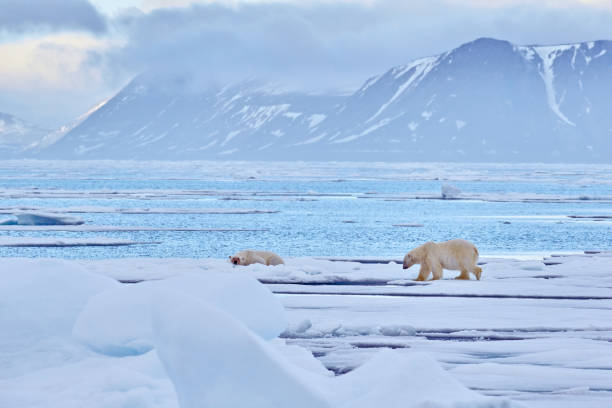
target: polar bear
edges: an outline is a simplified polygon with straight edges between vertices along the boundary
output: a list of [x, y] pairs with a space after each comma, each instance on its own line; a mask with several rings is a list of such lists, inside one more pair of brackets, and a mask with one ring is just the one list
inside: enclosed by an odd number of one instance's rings
[[235, 265], [242, 265], [246, 266], [254, 263], [258, 263], [266, 265], [275, 265], [284, 264], [283, 260], [280, 256], [273, 252], [267, 251], [247, 250], [243, 250], [229, 257], [231, 263]]
[[477, 249], [473, 243], [462, 239], [455, 239], [438, 243], [432, 242], [428, 242], [412, 250], [405, 255], [403, 263], [403, 269], [407, 269], [414, 264], [421, 264], [419, 275], [415, 280], [420, 281], [426, 280], [433, 271], [433, 280], [441, 279], [443, 275], [443, 269], [456, 270], [461, 270], [461, 274], [454, 279], [459, 279], [470, 280], [470, 272], [475, 275], [476, 279], [480, 280], [482, 269], [476, 265], [479, 254]]

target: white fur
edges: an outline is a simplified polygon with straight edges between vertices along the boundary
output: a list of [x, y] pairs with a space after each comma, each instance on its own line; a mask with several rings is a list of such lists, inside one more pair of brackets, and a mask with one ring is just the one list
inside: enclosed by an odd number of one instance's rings
[[461, 274], [455, 278], [470, 280], [469, 273], [473, 273], [478, 280], [481, 278], [482, 269], [477, 264], [479, 254], [477, 249], [473, 243], [462, 239], [454, 239], [440, 243], [428, 242], [410, 251], [404, 258], [403, 269], [407, 269], [414, 264], [421, 264], [421, 268], [418, 276], [416, 280], [421, 281], [426, 280], [432, 272], [433, 274], [433, 280], [441, 279], [443, 275], [443, 269], [456, 270], [460, 270]]
[[267, 265], [275, 265], [284, 264], [283, 260], [280, 256], [273, 252], [269, 251], [243, 250], [229, 257], [230, 258], [230, 262], [236, 265], [242, 265], [244, 266], [256, 263]]

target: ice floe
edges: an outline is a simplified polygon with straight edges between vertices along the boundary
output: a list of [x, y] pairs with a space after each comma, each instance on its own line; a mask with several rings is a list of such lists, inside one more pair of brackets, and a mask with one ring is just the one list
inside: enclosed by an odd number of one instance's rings
[[[4, 259], [3, 282], [0, 291], [0, 315], [3, 329], [0, 333], [0, 361], [3, 368], [0, 377], [0, 405], [13, 407], [79, 406], [98, 407], [142, 406], [166, 408], [217, 407], [372, 407], [377, 401], [389, 407], [512, 407], [521, 405], [504, 398], [487, 397], [469, 389], [431, 357], [419, 353], [388, 351], [379, 354], [346, 376], [334, 377], [310, 354], [275, 337], [286, 324], [285, 315], [292, 313], [280, 306], [279, 299], [248, 275], [250, 270], [222, 269], [220, 260], [209, 261], [204, 265], [182, 260], [167, 260], [166, 267], [176, 264], [175, 277], [126, 286], [98, 273], [112, 265], [130, 272], [155, 264], [140, 260], [86, 261], [66, 261], [42, 259]], [[382, 335], [413, 337], [407, 327], [389, 326], [377, 330]]]
[[60, 237], [55, 238], [49, 237], [18, 237], [0, 236], [0, 247], [67, 247], [90, 246], [118, 246], [141, 245], [158, 244], [159, 242], [136, 241], [123, 239], [105, 238], [66, 238]]
[[40, 226], [57, 225], [80, 225], [85, 223], [81, 218], [49, 213], [27, 212], [22, 213], [16, 212], [18, 213], [13, 213], [15, 218], [6, 220], [0, 221], [0, 225]]

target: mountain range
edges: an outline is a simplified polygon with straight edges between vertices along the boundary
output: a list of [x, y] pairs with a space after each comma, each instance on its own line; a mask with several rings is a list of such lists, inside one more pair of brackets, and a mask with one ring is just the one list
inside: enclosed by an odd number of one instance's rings
[[[481, 38], [442, 54], [419, 59], [368, 79], [358, 90], [349, 94], [327, 94], [287, 91], [256, 80], [243, 81], [225, 86], [195, 86], [179, 77], [167, 77], [149, 73], [138, 76], [119, 92], [63, 133], [44, 143], [27, 142], [27, 155], [40, 158], [85, 159], [118, 159], [329, 160], [541, 162], [612, 162], [612, 41], [599, 41], [550, 46], [519, 46], [503, 40]], [[0, 141], [8, 140], [0, 126]]]
[[7, 157], [22, 154], [33, 147], [33, 145], [43, 139], [48, 134], [52, 132], [48, 129], [44, 129], [8, 113], [4, 113], [0, 112], [0, 157]]

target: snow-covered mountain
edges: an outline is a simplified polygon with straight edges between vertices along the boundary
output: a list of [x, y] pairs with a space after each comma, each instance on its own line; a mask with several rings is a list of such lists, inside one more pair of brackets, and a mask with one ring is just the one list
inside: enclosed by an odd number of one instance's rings
[[311, 134], [343, 99], [335, 96], [307, 94], [278, 90], [255, 81], [246, 81], [219, 89], [212, 86], [196, 91], [173, 79], [143, 74], [135, 79], [89, 118], [44, 152], [47, 157], [115, 158], [132, 159], [192, 159], [264, 156], [271, 150], [277, 158], [288, 142], [307, 141]]
[[10, 157], [22, 154], [26, 150], [30, 148], [32, 144], [36, 143], [51, 131], [42, 128], [12, 115], [0, 112], [0, 155], [3, 157]]
[[420, 59], [367, 80], [361, 88], [349, 95], [324, 95], [282, 91], [251, 80], [222, 88], [208, 87], [201, 89], [151, 75], [141, 75], [79, 125], [43, 152], [46, 157], [73, 158], [176, 159], [251, 159], [459, 161], [612, 161], [612, 41], [603, 41], [553, 46], [518, 46], [505, 41], [481, 38], [440, 55]]
[[76, 118], [69, 123], [53, 131], [49, 131], [41, 138], [35, 141], [28, 146], [26, 153], [30, 156], [34, 157], [39, 156], [41, 152], [43, 152], [50, 146], [56, 143], [72, 130], [78, 126], [88, 118], [92, 114], [105, 105], [108, 101], [108, 99], [100, 102], [87, 111]]

